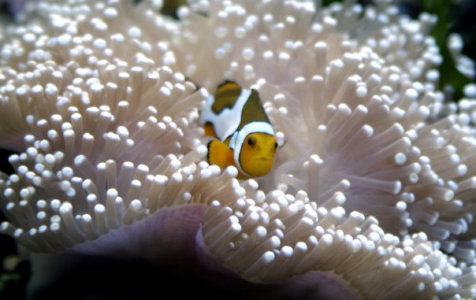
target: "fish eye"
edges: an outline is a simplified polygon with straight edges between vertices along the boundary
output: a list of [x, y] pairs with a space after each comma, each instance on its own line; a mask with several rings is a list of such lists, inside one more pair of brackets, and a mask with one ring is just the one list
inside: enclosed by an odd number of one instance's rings
[[250, 137], [247, 139], [247, 144], [250, 146], [254, 146], [255, 144], [255, 139]]
[[278, 143], [276, 142], [275, 141], [274, 148], [276, 149], [278, 147]]

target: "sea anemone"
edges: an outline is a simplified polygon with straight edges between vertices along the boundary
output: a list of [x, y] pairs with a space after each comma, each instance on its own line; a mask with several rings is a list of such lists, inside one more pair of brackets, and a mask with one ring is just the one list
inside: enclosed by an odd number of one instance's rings
[[[349, 3], [321, 7], [305, 1], [194, 1], [178, 10], [178, 21], [157, 13], [162, 1], [101, 1], [35, 2], [25, 8], [16, 23], [0, 29], [0, 142], [4, 147], [18, 152], [8, 158], [16, 172], [0, 176], [0, 207], [8, 220], [1, 224], [1, 231], [14, 237], [30, 253], [47, 253], [48, 258], [65, 253], [99, 254], [124, 259], [142, 259], [154, 264], [187, 259], [219, 274], [255, 283], [278, 284], [293, 291], [304, 285], [321, 291], [339, 286], [342, 298], [394, 299], [417, 298], [476, 298], [475, 237], [476, 140], [474, 86], [467, 87], [468, 98], [456, 105], [447, 103], [438, 88], [439, 49], [428, 33], [436, 18], [424, 13], [416, 20], [401, 15], [389, 1], [379, 1], [372, 7]], [[234, 166], [223, 170], [206, 162], [206, 140], [197, 121], [204, 101], [225, 78], [258, 89], [280, 145], [272, 172], [263, 178], [239, 181]]]

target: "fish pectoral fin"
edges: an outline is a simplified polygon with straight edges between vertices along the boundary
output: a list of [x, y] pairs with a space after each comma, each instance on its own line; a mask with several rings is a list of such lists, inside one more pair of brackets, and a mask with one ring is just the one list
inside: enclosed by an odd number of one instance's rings
[[234, 165], [233, 152], [227, 145], [220, 141], [215, 139], [208, 143], [208, 150], [207, 159], [210, 164], [216, 165], [223, 169], [230, 165]]

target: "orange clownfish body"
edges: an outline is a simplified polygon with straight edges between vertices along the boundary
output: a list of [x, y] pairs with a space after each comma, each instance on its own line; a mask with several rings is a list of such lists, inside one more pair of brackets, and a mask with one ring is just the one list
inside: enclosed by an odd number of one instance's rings
[[216, 138], [208, 143], [208, 163], [217, 165], [222, 168], [233, 165], [239, 170], [239, 178], [261, 177], [265, 175], [271, 170], [276, 152], [277, 144], [274, 131], [263, 108], [259, 94], [255, 89], [244, 89], [234, 81], [225, 81], [217, 87], [215, 94], [207, 99], [205, 107], [201, 113], [201, 121], [205, 128], [205, 135]]

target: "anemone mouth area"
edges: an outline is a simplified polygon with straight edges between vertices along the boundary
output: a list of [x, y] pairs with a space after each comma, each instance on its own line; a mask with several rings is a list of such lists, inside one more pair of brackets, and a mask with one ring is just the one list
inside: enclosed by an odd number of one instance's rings
[[[65, 252], [44, 254], [33, 254], [31, 258], [33, 275], [28, 287], [28, 294], [31, 299], [54, 299], [74, 289], [75, 299], [93, 298], [110, 299], [148, 299], [153, 291], [158, 287], [164, 292], [171, 293], [178, 297], [203, 296], [221, 296], [226, 295], [227, 299], [360, 299], [360, 294], [347, 281], [332, 272], [311, 271], [272, 283], [260, 283], [249, 281], [221, 265], [211, 256], [202, 240], [201, 224], [207, 208], [203, 205], [191, 205], [163, 209], [139, 222], [113, 230], [97, 239], [80, 244]], [[186, 281], [187, 288], [176, 290], [172, 287], [183, 285]]]
[[138, 222], [112, 230], [96, 239], [79, 244], [66, 251], [73, 254], [88, 255], [107, 255], [118, 259], [127, 260], [146, 260], [153, 264], [163, 264], [164, 262], [180, 266], [195, 260], [195, 235], [203, 219], [206, 209], [205, 205], [195, 204], [164, 208]]
[[346, 300], [363, 299], [359, 292], [347, 281], [333, 272], [310, 271], [310, 272], [292, 277], [283, 282], [283, 286], [286, 286], [286, 290], [282, 294], [289, 297], [289, 299], [321, 299]]
[[29, 299], [60, 299], [68, 295], [68, 299], [150, 299], [150, 295], [155, 294], [159, 291], [163, 295], [173, 295], [175, 299], [189, 298], [212, 297], [216, 296], [228, 299], [286, 299], [345, 300], [362, 299], [358, 292], [351, 287], [346, 281], [331, 272], [309, 272], [305, 274], [289, 278], [282, 282], [265, 284], [253, 283], [237, 277], [224, 276], [220, 273], [202, 268], [196, 264], [185, 264], [181, 266], [166, 264], [154, 265], [142, 260], [129, 260], [117, 259], [110, 256], [81, 254], [61, 253], [63, 254], [37, 254], [32, 257], [33, 268], [38, 271], [34, 275], [28, 289]]

